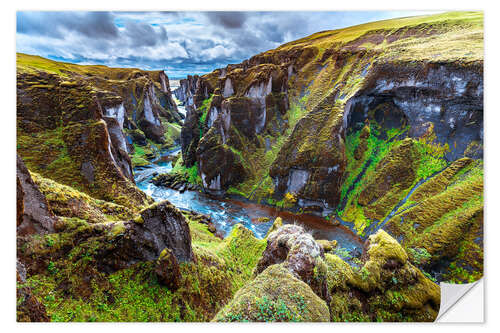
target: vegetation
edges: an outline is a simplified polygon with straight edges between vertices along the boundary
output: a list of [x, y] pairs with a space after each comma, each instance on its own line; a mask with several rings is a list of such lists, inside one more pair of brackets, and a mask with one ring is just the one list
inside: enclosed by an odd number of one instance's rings
[[[51, 321], [220, 321], [224, 322], [335, 321], [433, 321], [439, 312], [440, 290], [436, 282], [468, 283], [483, 277], [483, 175], [482, 144], [475, 135], [454, 142], [457, 128], [444, 109], [439, 109], [439, 127], [431, 122], [417, 123], [389, 98], [390, 93], [373, 94], [375, 84], [396, 85], [399, 81], [420, 79], [437, 66], [449, 66], [468, 74], [482, 76], [482, 13], [448, 13], [430, 16], [405, 18], [370, 23], [344, 29], [317, 33], [258, 55], [243, 63], [202, 76], [195, 97], [198, 108], [182, 129], [192, 141], [183, 143], [182, 156], [172, 162], [175, 180], [205, 187], [201, 178], [212, 167], [229, 180], [226, 193], [287, 210], [327, 215], [329, 224], [341, 222], [366, 241], [361, 255], [329, 240], [309, 241], [310, 247], [286, 248], [305, 239], [293, 234], [280, 235], [275, 249], [269, 240], [284, 223], [278, 217], [262, 240], [241, 224], [236, 224], [224, 239], [209, 216], [186, 211], [169, 211], [176, 222], [186, 220], [189, 226], [189, 242], [194, 260], [185, 262], [172, 255], [168, 248], [144, 261], [135, 258], [120, 267], [122, 257], [134, 252], [132, 243], [114, 257], [108, 258], [122, 240], [130, 241], [148, 231], [143, 209], [153, 201], [136, 187], [126, 170], [147, 165], [163, 151], [179, 144], [182, 120], [162, 91], [159, 72], [67, 64], [18, 53], [18, 97], [17, 150], [30, 172], [34, 184], [46, 198], [48, 210], [56, 216], [52, 233], [17, 235], [18, 260], [27, 267], [26, 280], [18, 273], [18, 312], [30, 299], [41, 304]], [[229, 130], [208, 126], [208, 114], [213, 107], [220, 108], [222, 101], [231, 111]], [[127, 125], [117, 129], [115, 120], [102, 116], [103, 105], [125, 105]], [[150, 103], [162, 126], [142, 123], [145, 102], [151, 90], [161, 96]], [[374, 76], [401, 71], [406, 74], [390, 83]], [[235, 93], [224, 99], [220, 91], [229, 77]], [[468, 82], [464, 90], [482, 90], [482, 81]], [[18, 210], [25, 207], [18, 179]], [[416, 83], [401, 88], [423, 94]], [[439, 130], [449, 122], [452, 130], [443, 137]], [[480, 118], [463, 125], [472, 132]], [[155, 238], [144, 238], [152, 248], [160, 242]], [[176, 275], [170, 285], [162, 274]], [[127, 142], [116, 142], [120, 129]], [[262, 271], [258, 269], [263, 261], [270, 263]], [[251, 97], [260, 91], [267, 91], [265, 96]]]

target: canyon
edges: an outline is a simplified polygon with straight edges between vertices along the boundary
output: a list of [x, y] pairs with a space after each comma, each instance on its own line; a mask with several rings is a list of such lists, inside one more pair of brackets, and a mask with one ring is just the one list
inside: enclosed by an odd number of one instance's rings
[[470, 283], [483, 277], [483, 15], [475, 12], [454, 12], [443, 14], [395, 19], [313, 34], [204, 75], [191, 75], [180, 81], [174, 90], [166, 72], [63, 63], [25, 54], [17, 53], [17, 320], [23, 321], [434, 321], [440, 309], [440, 282]]

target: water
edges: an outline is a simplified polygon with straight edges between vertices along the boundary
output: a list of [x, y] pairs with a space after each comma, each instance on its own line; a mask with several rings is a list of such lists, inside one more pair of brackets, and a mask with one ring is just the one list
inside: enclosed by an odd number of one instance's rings
[[135, 168], [134, 175], [137, 186], [156, 201], [168, 200], [181, 210], [189, 210], [211, 216], [217, 230], [225, 236], [227, 236], [235, 224], [240, 223], [253, 232], [256, 237], [263, 238], [273, 223], [276, 217], [281, 217], [285, 224], [295, 223], [303, 226], [317, 239], [337, 240], [339, 246], [351, 252], [360, 252], [361, 246], [361, 239], [346, 227], [334, 225], [320, 217], [307, 214], [295, 214], [285, 211], [281, 211], [273, 207], [247, 202], [224, 198], [214, 197], [198, 191], [186, 191], [182, 193], [172, 189], [154, 185], [151, 181], [156, 174], [167, 173], [173, 168], [171, 162], [162, 162], [163, 156], [179, 154], [181, 149], [177, 148], [164, 153], [147, 167]]

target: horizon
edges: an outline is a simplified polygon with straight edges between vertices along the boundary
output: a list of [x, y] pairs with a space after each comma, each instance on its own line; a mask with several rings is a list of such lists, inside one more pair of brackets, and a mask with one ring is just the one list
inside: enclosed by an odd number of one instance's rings
[[[420, 11], [355, 11], [309, 12], [300, 11], [286, 12], [94, 12], [71, 11], [59, 12], [17, 11], [16, 16], [16, 52], [39, 56], [51, 60], [81, 65], [102, 65], [118, 68], [137, 68], [145, 70], [163, 70], [171, 80], [178, 80], [190, 75], [203, 75], [228, 65], [239, 63], [253, 56], [292, 41], [323, 31], [340, 29], [370, 22], [412, 16], [433, 14], [438, 12]], [[51, 25], [45, 24], [50, 20]]]

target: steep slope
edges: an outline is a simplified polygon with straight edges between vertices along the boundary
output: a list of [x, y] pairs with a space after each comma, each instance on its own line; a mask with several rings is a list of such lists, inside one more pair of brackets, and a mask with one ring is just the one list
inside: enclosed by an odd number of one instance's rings
[[[370, 23], [338, 30], [321, 32], [255, 56], [237, 65], [231, 65], [203, 76], [193, 76], [181, 81], [175, 95], [187, 105], [187, 115], [181, 134], [183, 166], [198, 175], [197, 181], [207, 192], [235, 194], [274, 205], [312, 212], [333, 218], [337, 216], [363, 237], [381, 228], [395, 230], [388, 221], [404, 204], [409, 204], [408, 197], [422, 184], [460, 158], [482, 159], [483, 124], [483, 17], [481, 13], [467, 12], [454, 12], [437, 15], [405, 18]], [[457, 209], [464, 204], [450, 197], [450, 204], [427, 222], [428, 226], [439, 223], [439, 218], [448, 211]], [[478, 177], [479, 186], [465, 185], [477, 199], [474, 206], [482, 212], [482, 176]], [[457, 242], [467, 248], [476, 247], [457, 233], [444, 235], [448, 243]], [[405, 243], [424, 231], [422, 227], [412, 228], [411, 232], [399, 233]], [[482, 174], [482, 163], [474, 163], [474, 174]], [[482, 219], [475, 219], [473, 230], [481, 230]], [[422, 197], [412, 204], [429, 208]], [[458, 256], [458, 250], [447, 255], [448, 259]], [[478, 273], [482, 268], [471, 270]]]
[[167, 77], [163, 71], [149, 72], [136, 69], [118, 69], [101, 66], [82, 66], [52, 61], [40, 57], [18, 54], [17, 61], [17, 150], [29, 169], [99, 198], [118, 203], [130, 207], [141, 206], [151, 201], [133, 185], [132, 162], [142, 158], [133, 154], [161, 148], [162, 144], [171, 139], [170, 132], [165, 127], [178, 126], [181, 118], [173, 101]]

